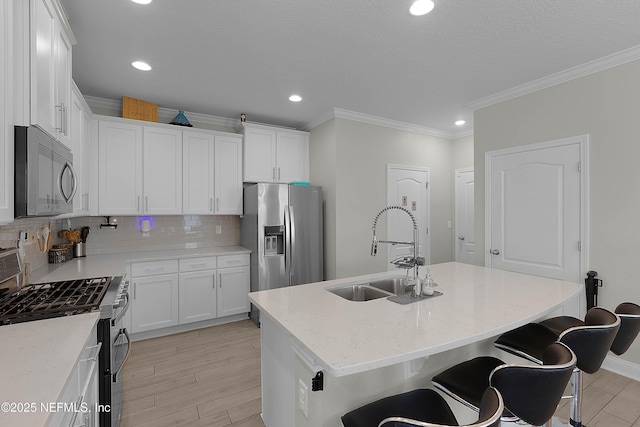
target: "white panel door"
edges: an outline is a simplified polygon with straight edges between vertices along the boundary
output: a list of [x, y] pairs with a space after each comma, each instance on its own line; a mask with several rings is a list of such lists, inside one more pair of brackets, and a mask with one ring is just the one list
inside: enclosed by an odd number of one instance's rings
[[[387, 170], [387, 206], [395, 205], [403, 207], [409, 211], [417, 220], [419, 232], [419, 255], [425, 258], [426, 263], [430, 264], [430, 241], [428, 232], [429, 224], [429, 193], [428, 189], [429, 175], [429, 169], [410, 166], [388, 165]], [[395, 209], [387, 211], [386, 215], [387, 225], [387, 237], [378, 239], [408, 242], [413, 241], [413, 224], [409, 216], [403, 211]], [[412, 255], [412, 245], [387, 245], [387, 257], [389, 262], [401, 256]], [[388, 270], [394, 270], [395, 266], [389, 263]]]
[[474, 264], [475, 241], [474, 232], [474, 173], [473, 169], [456, 170], [455, 187], [455, 258], [456, 262]]
[[496, 268], [577, 282], [581, 281], [580, 264], [581, 216], [581, 175], [580, 171], [581, 149], [579, 143], [563, 145], [492, 156], [490, 160], [489, 200], [487, 204], [490, 210], [488, 218], [486, 266]]

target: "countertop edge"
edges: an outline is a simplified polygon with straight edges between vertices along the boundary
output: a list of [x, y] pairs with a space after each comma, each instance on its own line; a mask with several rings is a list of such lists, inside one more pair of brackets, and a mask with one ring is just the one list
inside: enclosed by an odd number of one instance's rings
[[[358, 373], [370, 370], [389, 366], [428, 356], [450, 350], [469, 344], [491, 338], [527, 323], [541, 319], [581, 294], [584, 290], [579, 284], [575, 284], [575, 288], [563, 300], [511, 323], [485, 331], [476, 335], [453, 340], [442, 344], [424, 348], [408, 353], [391, 356], [379, 359], [350, 364], [346, 366], [335, 366], [332, 362], [327, 362], [315, 352], [290, 330], [288, 326], [275, 316], [269, 313], [268, 308], [261, 303], [259, 295], [254, 296], [250, 293], [249, 295], [251, 302], [261, 310], [262, 315], [267, 316], [270, 320], [274, 324], [290, 337], [291, 342], [302, 348], [304, 354], [313, 359], [312, 363], [322, 367], [325, 372], [335, 377], [339, 377]], [[392, 272], [383, 272], [316, 283], [311, 285], [325, 288], [330, 288], [359, 281], [398, 275], [397, 271]]]

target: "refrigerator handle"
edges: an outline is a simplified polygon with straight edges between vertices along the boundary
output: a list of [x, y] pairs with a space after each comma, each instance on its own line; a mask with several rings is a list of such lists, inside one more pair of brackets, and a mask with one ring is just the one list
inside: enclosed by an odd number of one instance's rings
[[291, 285], [290, 281], [291, 259], [291, 254], [292, 240], [291, 229], [290, 210], [288, 205], [285, 205], [284, 209], [284, 213], [285, 253], [284, 261], [285, 267], [285, 273], [289, 286]]
[[290, 285], [295, 284], [292, 283], [294, 272], [295, 263], [294, 262], [294, 256], [297, 242], [296, 241], [296, 232], [294, 211], [292, 206], [288, 206], [289, 212], [289, 223], [290, 239], [290, 243], [289, 264], [289, 281]]

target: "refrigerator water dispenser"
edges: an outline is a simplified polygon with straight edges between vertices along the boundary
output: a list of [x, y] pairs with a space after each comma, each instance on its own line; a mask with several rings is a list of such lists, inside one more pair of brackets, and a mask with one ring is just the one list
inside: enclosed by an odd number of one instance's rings
[[284, 226], [264, 226], [264, 255], [284, 255]]

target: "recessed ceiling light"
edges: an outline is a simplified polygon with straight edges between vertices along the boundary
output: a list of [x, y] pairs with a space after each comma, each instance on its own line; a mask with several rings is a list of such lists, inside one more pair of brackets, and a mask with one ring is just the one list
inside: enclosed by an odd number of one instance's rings
[[435, 4], [433, 0], [417, 0], [410, 6], [410, 13], [415, 16], [420, 16], [430, 13], [434, 8]]
[[465, 124], [467, 122], [464, 120], [456, 120], [454, 124], [458, 126], [461, 126]]
[[152, 0], [131, 0], [136, 3], [145, 5], [151, 3]]
[[148, 64], [146, 62], [140, 61], [133, 61], [131, 65], [135, 68], [142, 71], [148, 71], [152, 69], [152, 67]]
[[291, 102], [299, 102], [303, 99], [298, 95], [294, 95], [296, 94], [292, 95], [288, 98]]

